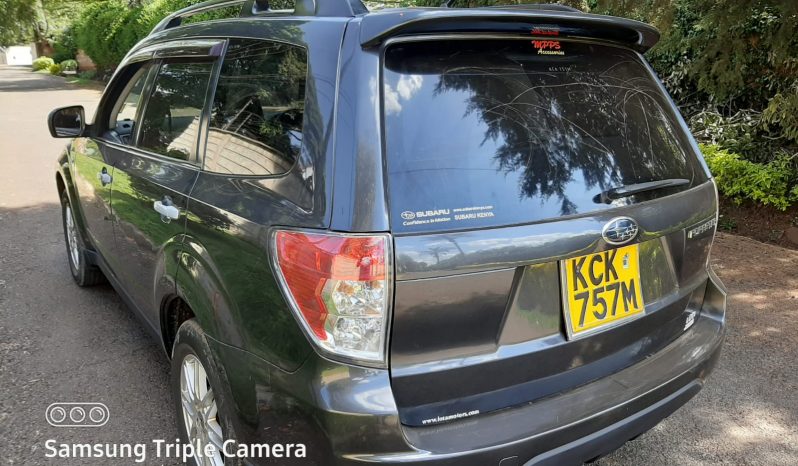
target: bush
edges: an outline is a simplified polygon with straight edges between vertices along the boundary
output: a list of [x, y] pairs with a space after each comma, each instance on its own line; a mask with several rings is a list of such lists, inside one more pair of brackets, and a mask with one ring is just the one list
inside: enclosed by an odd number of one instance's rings
[[66, 60], [60, 63], [60, 66], [63, 71], [77, 71], [78, 67], [78, 64], [76, 60], [72, 59], [68, 60]]
[[741, 155], [744, 159], [758, 163], [767, 163], [777, 158], [786, 150], [790, 150], [791, 142], [787, 136], [770, 125], [766, 122], [763, 113], [752, 110], [740, 110], [729, 116], [725, 116], [716, 110], [709, 109], [699, 112], [690, 117], [688, 121], [690, 128], [696, 139], [703, 143], [717, 145], [721, 148]]
[[154, 0], [141, 7], [130, 7], [127, 0], [105, 0], [87, 5], [73, 26], [74, 28], [77, 47], [84, 50], [101, 71], [113, 69], [136, 43], [148, 35], [156, 24], [169, 14], [179, 9], [198, 2], [200, 0]]
[[86, 52], [100, 69], [110, 69], [117, 65], [127, 51], [135, 42], [120, 43], [118, 36], [120, 32], [126, 28], [130, 20], [130, 16], [140, 10], [136, 8], [129, 8], [126, 1], [118, 0], [107, 0], [88, 5], [83, 11], [74, 26], [77, 46]]
[[92, 70], [86, 70], [88, 71], [83, 71], [78, 73], [78, 78], [89, 80], [94, 80], [97, 74], [96, 71]]
[[61, 65], [57, 64], [51, 64], [48, 69], [50, 74], [55, 75], [60, 75], [62, 71]]
[[32, 65], [33, 71], [38, 71], [47, 69], [54, 64], [54, 60], [49, 57], [39, 57], [33, 61]]
[[715, 178], [719, 191], [737, 202], [747, 199], [784, 210], [798, 202], [798, 170], [796, 157], [782, 154], [767, 164], [756, 163], [745, 160], [738, 154], [724, 150], [718, 146], [701, 144], [700, 146], [710, 170]]

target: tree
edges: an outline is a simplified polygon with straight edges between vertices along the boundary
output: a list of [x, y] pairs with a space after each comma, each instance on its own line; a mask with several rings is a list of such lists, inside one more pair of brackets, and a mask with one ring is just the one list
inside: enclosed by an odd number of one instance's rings
[[37, 13], [37, 2], [31, 2], [27, 0], [0, 0], [0, 9], [3, 13], [0, 17], [0, 46], [5, 46], [27, 41], [33, 38], [33, 30], [35, 22], [30, 20], [36, 17]]
[[60, 31], [65, 29], [86, 4], [92, 3], [96, 0], [0, 0], [0, 9], [4, 14], [0, 16], [0, 46], [32, 41], [36, 43], [40, 53], [42, 45]]

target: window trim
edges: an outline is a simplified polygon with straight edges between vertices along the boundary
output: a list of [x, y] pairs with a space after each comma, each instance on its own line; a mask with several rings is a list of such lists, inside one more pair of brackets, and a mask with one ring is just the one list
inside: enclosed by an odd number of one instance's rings
[[[114, 128], [118, 123], [118, 117], [122, 106], [139, 78], [143, 75], [144, 79], [144, 83], [136, 109], [136, 113], [134, 117], [134, 123], [138, 118], [140, 109], [145, 99], [145, 96], [152, 73], [152, 68], [147, 69], [148, 63], [142, 63], [136, 71], [130, 80], [117, 95], [115, 102], [108, 115], [107, 125], [109, 130]], [[137, 127], [134, 127], [134, 132], [136, 131]]]
[[210, 39], [178, 39], [154, 44], [143, 48], [135, 52], [132, 56], [128, 58], [128, 62], [155, 60], [161, 58], [187, 58], [210, 57], [218, 58], [222, 56], [226, 47], [226, 39], [220, 38]]

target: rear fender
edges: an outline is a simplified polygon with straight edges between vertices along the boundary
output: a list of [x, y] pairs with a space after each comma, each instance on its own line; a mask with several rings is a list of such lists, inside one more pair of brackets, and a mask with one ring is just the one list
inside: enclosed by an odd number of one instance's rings
[[146, 318], [152, 326], [158, 329], [159, 336], [166, 354], [171, 355], [171, 349], [167, 343], [166, 333], [168, 328], [166, 324], [166, 311], [169, 307], [169, 303], [178, 295], [177, 286], [177, 275], [179, 268], [180, 255], [183, 247], [183, 234], [170, 238], [162, 247], [155, 266], [154, 281], [153, 285], [154, 291], [153, 296], [155, 297], [152, 308], [159, 311], [155, 313], [147, 313]]
[[183, 241], [182, 247], [176, 258], [176, 269], [175, 275], [182, 277], [176, 281], [176, 294], [186, 302], [193, 312], [198, 322], [208, 336], [235, 346], [243, 346], [243, 339], [232, 318], [234, 314], [233, 301], [226, 290], [218, 272], [205, 247], [194, 238], [186, 236]]

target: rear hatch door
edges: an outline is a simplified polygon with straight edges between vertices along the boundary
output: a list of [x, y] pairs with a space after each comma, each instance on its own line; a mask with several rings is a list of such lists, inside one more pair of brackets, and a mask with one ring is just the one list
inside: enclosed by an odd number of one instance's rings
[[391, 230], [395, 238], [396, 287], [390, 351], [392, 386], [403, 424], [422, 426], [459, 419], [524, 403], [567, 390], [625, 368], [664, 347], [686, 329], [690, 314], [700, 308], [706, 276], [705, 268], [716, 212], [716, 194], [683, 123], [639, 53], [613, 44], [551, 36], [514, 37], [461, 37], [445, 40], [403, 38], [388, 44], [384, 50], [383, 111]]

